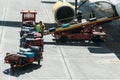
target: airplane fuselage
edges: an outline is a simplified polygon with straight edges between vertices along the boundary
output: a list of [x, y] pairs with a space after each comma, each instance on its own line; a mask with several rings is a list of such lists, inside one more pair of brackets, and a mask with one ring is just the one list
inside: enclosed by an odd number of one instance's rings
[[120, 0], [88, 0], [91, 2], [105, 2], [109, 3], [114, 6], [115, 6], [116, 11], [119, 16], [120, 16]]

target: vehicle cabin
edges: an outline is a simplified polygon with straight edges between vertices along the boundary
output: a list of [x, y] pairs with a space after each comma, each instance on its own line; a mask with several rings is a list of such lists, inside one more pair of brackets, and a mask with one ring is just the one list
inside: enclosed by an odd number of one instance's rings
[[21, 12], [22, 16], [22, 23], [26, 22], [27, 21], [32, 21], [36, 22], [36, 16], [37, 12], [35, 10], [31, 11], [33, 10], [24, 10]]

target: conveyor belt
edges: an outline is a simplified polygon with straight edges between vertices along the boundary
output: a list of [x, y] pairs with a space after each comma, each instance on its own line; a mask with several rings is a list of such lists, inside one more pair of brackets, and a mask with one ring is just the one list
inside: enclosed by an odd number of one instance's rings
[[109, 18], [105, 17], [105, 18], [98, 19], [94, 21], [88, 22], [90, 21], [83, 23], [79, 23], [68, 26], [70, 27], [62, 28], [58, 28], [54, 31], [50, 33], [53, 34], [54, 34], [59, 32], [71, 30], [80, 28], [84, 26], [88, 26], [97, 24], [98, 25], [102, 25], [100, 24], [111, 22], [109, 21], [115, 20], [120, 18], [120, 16], [116, 16], [118, 17], [113, 17]]

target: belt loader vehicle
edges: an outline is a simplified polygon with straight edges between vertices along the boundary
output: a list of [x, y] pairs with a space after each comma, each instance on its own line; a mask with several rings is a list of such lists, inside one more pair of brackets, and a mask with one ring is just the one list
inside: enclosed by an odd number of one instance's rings
[[120, 17], [120, 16], [114, 16], [116, 17], [107, 18], [107, 17], [99, 19], [95, 20], [97, 19], [92, 19], [89, 21], [79, 23], [71, 24], [67, 23], [69, 24], [64, 24], [59, 28], [53, 28], [49, 29], [50, 34], [54, 35], [56, 41], [66, 42], [72, 40], [87, 40], [95, 42], [104, 41], [107, 35], [106, 34], [100, 26], [102, 24], [110, 22], [113, 20], [119, 19]]

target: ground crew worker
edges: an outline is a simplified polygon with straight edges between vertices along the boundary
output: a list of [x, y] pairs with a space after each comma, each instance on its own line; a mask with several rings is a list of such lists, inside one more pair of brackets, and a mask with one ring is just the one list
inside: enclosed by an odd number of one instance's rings
[[100, 32], [103, 32], [103, 28], [100, 26], [98, 27]]
[[37, 26], [36, 24], [36, 31], [42, 34], [41, 35], [43, 38], [45, 26], [44, 23], [43, 24], [41, 20]]
[[92, 10], [90, 14], [90, 18], [95, 18], [96, 16], [95, 12]]
[[81, 22], [82, 18], [82, 13], [83, 12], [79, 11], [77, 13], [77, 18], [78, 22]]

